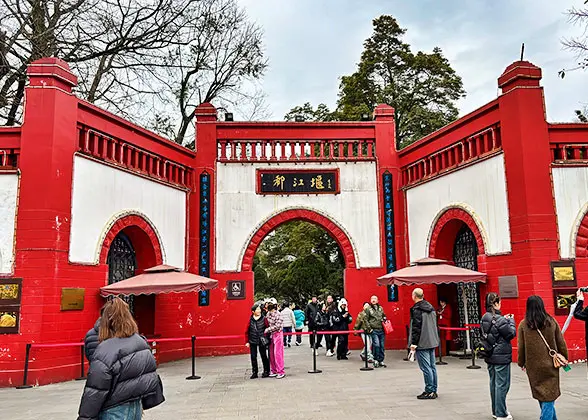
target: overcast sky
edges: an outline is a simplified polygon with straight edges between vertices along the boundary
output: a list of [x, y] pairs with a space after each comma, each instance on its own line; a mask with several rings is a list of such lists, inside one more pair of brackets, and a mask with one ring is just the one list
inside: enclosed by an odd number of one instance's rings
[[392, 14], [407, 31], [405, 40], [410, 43], [414, 51], [421, 50], [429, 52], [438, 45], [463, 80], [467, 95], [458, 105], [462, 116], [498, 96], [497, 79], [507, 65], [519, 58], [521, 42], [525, 42], [525, 58], [542, 68], [549, 121], [567, 121], [573, 119], [573, 110], [588, 104], [588, 72], [579, 71], [567, 74], [564, 80], [558, 79], [557, 70], [573, 67], [576, 60], [572, 53], [562, 49], [561, 40], [580, 30], [567, 21], [566, 10], [573, 6], [581, 6], [584, 0], [295, 0], [239, 0], [252, 20], [264, 28], [266, 53], [270, 65], [262, 83], [273, 119], [280, 120], [294, 106], [309, 102], [315, 105], [323, 101], [333, 108], [337, 98], [339, 78], [353, 72], [361, 54], [363, 41], [372, 34], [372, 19], [383, 14]]

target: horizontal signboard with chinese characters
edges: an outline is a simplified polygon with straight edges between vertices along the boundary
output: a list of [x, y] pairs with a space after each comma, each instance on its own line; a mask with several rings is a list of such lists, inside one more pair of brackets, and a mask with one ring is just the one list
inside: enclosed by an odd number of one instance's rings
[[282, 194], [286, 195], [295, 194], [337, 194], [340, 192], [339, 181], [339, 173], [338, 169], [317, 170], [286, 170], [273, 169], [269, 170], [257, 170], [257, 194]]

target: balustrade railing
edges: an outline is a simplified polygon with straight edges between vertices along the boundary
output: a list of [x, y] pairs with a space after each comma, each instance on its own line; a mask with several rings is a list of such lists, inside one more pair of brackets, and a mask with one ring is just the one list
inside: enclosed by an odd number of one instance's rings
[[363, 139], [361, 140], [240, 140], [219, 140], [217, 158], [219, 162], [261, 162], [284, 161], [364, 161], [375, 160], [375, 143], [373, 139]]
[[588, 144], [570, 143], [551, 143], [552, 162], [559, 164], [580, 164], [584, 163], [588, 164]]
[[187, 167], [133, 145], [120, 139], [112, 137], [88, 127], [84, 126], [78, 126], [79, 142], [79, 152], [92, 157], [149, 177], [180, 186], [190, 188], [191, 184], [191, 170]]
[[477, 133], [450, 145], [445, 148], [415, 162], [406, 166], [402, 171], [402, 176], [403, 186], [409, 186], [452, 170], [481, 158], [488, 156], [501, 150], [500, 126], [496, 125], [485, 129]]

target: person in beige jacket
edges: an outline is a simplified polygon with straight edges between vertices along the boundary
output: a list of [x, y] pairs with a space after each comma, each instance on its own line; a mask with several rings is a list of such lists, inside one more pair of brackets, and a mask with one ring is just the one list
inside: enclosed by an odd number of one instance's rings
[[557, 321], [546, 313], [543, 300], [539, 296], [533, 295], [527, 299], [525, 319], [518, 326], [518, 364], [527, 374], [533, 398], [539, 401], [541, 409], [541, 420], [557, 420], [554, 402], [561, 394], [559, 376], [559, 369], [554, 367], [553, 359], [550, 355], [550, 349], [561, 354], [568, 359], [568, 349]]

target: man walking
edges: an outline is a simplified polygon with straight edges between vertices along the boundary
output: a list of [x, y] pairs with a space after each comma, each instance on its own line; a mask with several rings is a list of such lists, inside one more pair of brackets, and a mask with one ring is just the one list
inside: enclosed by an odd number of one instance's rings
[[412, 297], [414, 304], [410, 311], [410, 322], [409, 343], [411, 350], [416, 352], [416, 356], [419, 366], [423, 373], [425, 385], [425, 391], [416, 398], [423, 400], [437, 398], [437, 386], [438, 386], [435, 355], [435, 349], [439, 344], [439, 338], [437, 326], [437, 317], [435, 309], [431, 304], [424, 299], [424, 291], [420, 288], [415, 288], [412, 293]]
[[370, 305], [364, 310], [365, 318], [365, 322], [371, 333], [372, 345], [372, 349], [374, 360], [374, 368], [387, 367], [384, 363], [385, 353], [385, 335], [382, 323], [386, 320], [386, 316], [379, 302], [378, 297], [374, 295], [370, 300]]
[[[313, 296], [311, 300], [307, 305], [305, 309], [305, 318], [308, 325], [308, 329], [311, 333], [315, 330], [318, 330], [316, 323], [316, 316], [320, 309], [320, 304], [316, 296]], [[310, 334], [310, 347], [314, 350], [316, 348], [321, 347], [322, 335], [317, 335], [317, 342], [315, 347], [314, 335]]]

